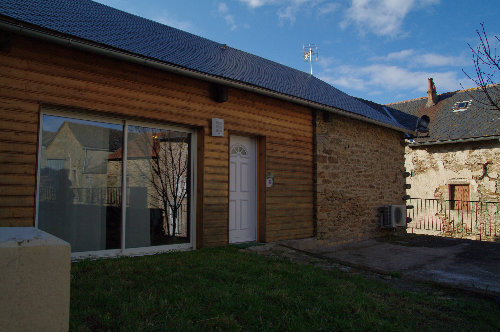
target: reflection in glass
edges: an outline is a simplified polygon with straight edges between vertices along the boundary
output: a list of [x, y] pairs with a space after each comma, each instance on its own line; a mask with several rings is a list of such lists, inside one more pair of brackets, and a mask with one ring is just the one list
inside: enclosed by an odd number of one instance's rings
[[[153, 128], [134, 126], [128, 126], [127, 168], [127, 192], [129, 196], [126, 214], [125, 247], [132, 248], [189, 242], [189, 210], [190, 148], [191, 135], [189, 133]], [[109, 159], [121, 164], [121, 152], [118, 151]]]
[[71, 119], [63, 117], [44, 115], [41, 141], [40, 180], [38, 195], [38, 227], [69, 242], [73, 252], [89, 251], [120, 248], [121, 208], [121, 169], [109, 169], [109, 156], [122, 148], [123, 135], [122, 126], [113, 124]]

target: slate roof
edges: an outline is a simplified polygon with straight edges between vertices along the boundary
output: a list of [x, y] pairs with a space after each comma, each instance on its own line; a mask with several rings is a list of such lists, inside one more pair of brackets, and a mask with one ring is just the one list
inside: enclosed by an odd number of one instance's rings
[[386, 105], [377, 104], [377, 103], [366, 100], [360, 98], [356, 98], [366, 104], [370, 107], [376, 110], [384, 116], [389, 116], [395, 124], [399, 124], [411, 129], [411, 130], [415, 130], [416, 127], [417, 117], [415, 116], [401, 111]]
[[391, 117], [374, 109], [366, 104], [309, 74], [183, 31], [88, 0], [0, 0], [0, 15], [22, 22], [77, 38], [115, 50], [158, 61], [188, 70], [254, 87], [262, 88], [271, 92], [324, 106], [338, 109], [406, 131], [415, 129], [396, 124]]
[[55, 136], [56, 136], [57, 132], [53, 132], [45, 130], [43, 130], [42, 137], [42, 146], [47, 147], [50, 145]]
[[[127, 147], [127, 159], [142, 158], [157, 158], [159, 151], [169, 151], [167, 150], [160, 150], [160, 142], [177, 142], [186, 143], [190, 135], [184, 132], [169, 131], [167, 132], [163, 132], [155, 133], [158, 140], [153, 141], [151, 137], [152, 133], [151, 132], [147, 133], [134, 134], [129, 132], [129, 141]], [[123, 151], [121, 147], [107, 157], [108, 160], [121, 160]]]
[[[426, 107], [427, 97], [412, 100], [389, 104], [385, 106], [419, 117], [425, 114], [429, 116], [431, 121], [429, 127], [430, 130], [429, 137], [419, 138], [414, 141], [417, 143], [426, 143], [451, 142], [467, 139], [476, 138], [483, 138], [500, 136], [500, 112], [493, 110], [488, 101], [484, 93], [481, 89], [477, 88], [476, 89], [462, 90], [454, 92], [450, 92], [438, 95], [438, 100], [437, 104], [431, 107]], [[496, 84], [488, 87], [488, 91], [493, 95], [496, 100], [500, 100], [500, 84]], [[453, 108], [457, 102], [469, 101], [470, 103], [468, 110], [454, 112]]]
[[123, 132], [120, 130], [97, 126], [72, 122], [66, 122], [75, 137], [84, 148], [109, 151], [115, 151], [122, 147], [122, 140]]

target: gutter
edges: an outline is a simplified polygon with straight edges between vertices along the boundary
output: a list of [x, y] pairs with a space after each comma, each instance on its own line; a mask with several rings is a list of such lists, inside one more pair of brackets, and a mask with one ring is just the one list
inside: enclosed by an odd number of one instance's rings
[[32, 28], [26, 27], [21, 24], [16, 24], [4, 21], [0, 21], [0, 28], [4, 29], [10, 32], [58, 44], [64, 46], [105, 56], [173, 73], [209, 82], [223, 85], [267, 96], [319, 110], [325, 111], [384, 127], [405, 133], [415, 133], [411, 131], [398, 126], [384, 123], [359, 115], [343, 110], [277, 92], [264, 88], [200, 72], [175, 65], [113, 49], [108, 48], [92, 43], [40, 31]]
[[471, 138], [460, 139], [450, 140], [444, 140], [425, 142], [418, 142], [410, 143], [409, 145], [410, 147], [415, 146], [422, 146], [435, 145], [444, 144], [459, 143], [474, 142], [492, 140], [500, 140], [500, 135], [494, 136], [481, 137]]

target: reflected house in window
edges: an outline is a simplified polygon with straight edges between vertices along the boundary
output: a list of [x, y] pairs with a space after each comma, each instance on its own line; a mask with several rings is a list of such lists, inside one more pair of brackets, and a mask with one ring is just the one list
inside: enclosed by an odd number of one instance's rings
[[[120, 234], [121, 186], [113, 187], [108, 187], [107, 162], [108, 155], [121, 147], [123, 139], [123, 132], [120, 125], [48, 115], [43, 115], [40, 162], [40, 180], [38, 196], [38, 227], [69, 242], [73, 252], [77, 252], [110, 249], [116, 249], [120, 247]], [[121, 173], [116, 176], [121, 177]]]
[[[156, 225], [162, 235], [185, 238], [189, 236], [188, 225], [189, 216], [188, 205], [189, 173], [190, 137], [189, 133], [133, 126], [129, 126], [129, 136], [134, 137], [129, 140], [127, 148], [127, 189], [129, 193], [129, 200], [133, 200], [134, 207], [141, 207], [150, 209], [151, 213], [160, 212], [162, 221], [160, 225]], [[121, 171], [123, 148], [108, 156], [108, 186], [114, 186], [113, 180], [118, 178]]]
[[[46, 181], [50, 174], [59, 171], [66, 170], [68, 181], [70, 181], [73, 194], [73, 203], [78, 204], [89, 204], [95, 201], [108, 201], [105, 203], [116, 205], [120, 202], [116, 200], [108, 200], [107, 195], [114, 196], [111, 189], [102, 191], [99, 184], [109, 182], [107, 178], [107, 156], [121, 147], [122, 143], [122, 131], [114, 129], [83, 123], [64, 121], [57, 132], [44, 131], [42, 137], [42, 148], [41, 169], [45, 170], [46, 176], [41, 176], [41, 182]], [[42, 193], [41, 201], [44, 199], [43, 194], [49, 195], [55, 189], [48, 185], [45, 193]]]
[[[40, 182], [38, 198], [38, 227], [69, 242], [73, 252], [82, 252], [170, 245], [190, 245], [190, 216], [189, 205], [191, 166], [191, 133], [170, 130], [129, 125], [116, 121], [112, 123], [98, 122], [44, 114], [40, 160]], [[123, 158], [123, 144], [128, 147], [126, 158]], [[125, 173], [126, 185], [123, 191], [123, 177]]]

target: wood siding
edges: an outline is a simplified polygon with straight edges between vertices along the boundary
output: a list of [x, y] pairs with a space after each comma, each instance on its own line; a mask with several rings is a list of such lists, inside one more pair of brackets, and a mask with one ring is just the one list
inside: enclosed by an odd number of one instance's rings
[[[176, 124], [198, 128], [198, 133], [204, 133], [198, 153], [199, 160], [197, 178], [204, 182], [198, 188], [197, 217], [198, 239], [205, 247], [226, 244], [228, 240], [228, 153], [229, 134], [234, 133], [258, 137], [260, 142], [259, 157], [265, 156], [264, 171], [274, 173], [275, 185], [271, 188], [260, 188], [260, 197], [265, 210], [258, 213], [264, 220], [259, 220], [259, 237], [261, 241], [273, 241], [283, 239], [313, 236], [313, 144], [312, 111], [304, 107], [229, 87], [227, 103], [217, 103], [210, 99], [210, 83], [63, 47], [19, 36], [13, 36], [11, 47], [0, 52], [0, 226], [32, 226], [34, 222], [36, 167], [40, 105], [57, 105], [81, 109], [106, 116]], [[225, 137], [211, 137], [211, 120], [214, 116], [225, 120]]]

